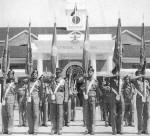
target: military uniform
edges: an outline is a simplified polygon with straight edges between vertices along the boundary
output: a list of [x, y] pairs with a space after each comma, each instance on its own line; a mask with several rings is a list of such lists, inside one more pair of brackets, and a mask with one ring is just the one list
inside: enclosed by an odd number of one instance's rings
[[27, 89], [27, 85], [22, 83], [19, 87], [17, 91], [17, 94], [18, 98], [17, 96], [18, 101], [19, 111], [19, 126], [27, 126], [27, 110], [26, 112], [27, 106], [27, 99], [26, 95], [27, 91], [26, 93]]
[[[52, 87], [51, 98], [51, 119], [52, 127], [51, 134], [57, 134], [61, 135], [62, 133], [62, 129], [64, 121], [64, 111], [63, 106], [64, 102], [67, 102], [68, 98], [68, 91], [66, 91], [65, 86], [65, 80], [60, 76], [59, 76], [55, 78], [55, 82], [51, 82], [53, 83]], [[57, 75], [59, 73], [60, 75], [61, 71], [60, 73], [61, 70], [56, 70], [57, 72], [56, 71]]]
[[3, 133], [6, 134], [12, 134], [13, 129], [14, 117], [14, 112], [15, 96], [16, 92], [15, 87], [16, 87], [14, 79], [12, 79], [8, 78], [6, 82], [5, 92], [4, 95], [5, 95], [3, 99], [5, 100], [3, 100], [2, 109], [2, 117], [3, 129]]
[[136, 105], [137, 111], [138, 127], [138, 134], [142, 134], [141, 133], [147, 134], [148, 132], [148, 121], [150, 113], [149, 112], [150, 108], [149, 110], [150, 98], [150, 87], [148, 81], [144, 79], [144, 82], [143, 79], [144, 78], [141, 77], [137, 78], [137, 79], [135, 83], [135, 89], [137, 93], [136, 98]]
[[102, 94], [103, 100], [103, 106], [104, 110], [105, 122], [105, 126], [111, 125], [111, 119], [110, 112], [111, 108], [110, 110], [111, 106], [110, 108], [111, 104], [111, 97], [110, 93], [111, 89], [110, 90], [110, 85], [109, 81], [106, 81], [106, 76], [104, 80], [103, 80], [101, 88], [102, 92], [103, 96]]
[[40, 99], [40, 95], [41, 89], [40, 91], [41, 82], [36, 78], [38, 77], [34, 77], [34, 74], [37, 74], [37, 72], [33, 71], [33, 78], [31, 74], [31, 78], [32, 77], [29, 81], [29, 90], [28, 92], [30, 93], [26, 96], [28, 96], [27, 101], [27, 116], [29, 129], [28, 132], [30, 134], [36, 134], [38, 133], [39, 123], [39, 107]]
[[40, 109], [40, 125], [45, 126], [47, 126], [48, 118], [48, 91], [49, 87], [48, 83], [46, 83], [42, 82], [41, 87], [42, 85], [41, 90], [41, 94]]
[[69, 126], [70, 125], [71, 115], [71, 87], [69, 87], [69, 84], [68, 77], [65, 81], [65, 91], [69, 92], [67, 93], [68, 95], [68, 99], [65, 100], [64, 107], [64, 122], [65, 126]]
[[132, 123], [132, 116], [133, 108], [132, 110], [133, 105], [132, 107], [132, 101], [134, 93], [134, 86], [130, 81], [128, 76], [127, 75], [124, 79], [124, 83], [122, 87], [122, 92], [124, 100], [125, 107], [125, 111], [124, 115], [125, 125], [127, 126], [130, 125], [128, 126], [133, 126]]
[[111, 97], [111, 119], [113, 135], [115, 135], [117, 132], [117, 134], [121, 134], [122, 133], [122, 129], [123, 113], [123, 102], [124, 104], [123, 98], [121, 94], [119, 96], [119, 80], [118, 78], [120, 77], [116, 76], [113, 76], [115, 77], [111, 77], [110, 83], [111, 89], [111, 95], [110, 93]]
[[[85, 105], [84, 109], [85, 111], [83, 112], [85, 112], [83, 116], [85, 116], [85, 123], [87, 131], [86, 133], [95, 134], [95, 119], [96, 115], [95, 117], [96, 113], [96, 101], [99, 99], [96, 97], [99, 97], [100, 90], [98, 85], [98, 81], [95, 79], [90, 75], [87, 79], [86, 85], [85, 83], [83, 87], [82, 85], [82, 88], [84, 96], [84, 107]], [[93, 68], [91, 66], [88, 71], [89, 72], [94, 72]]]

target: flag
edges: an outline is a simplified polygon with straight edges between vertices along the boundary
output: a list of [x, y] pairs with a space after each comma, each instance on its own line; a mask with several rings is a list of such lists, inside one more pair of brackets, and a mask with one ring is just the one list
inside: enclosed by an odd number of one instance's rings
[[119, 73], [122, 66], [122, 60], [121, 62], [122, 57], [122, 47], [121, 32], [121, 20], [119, 17], [118, 21], [117, 32], [115, 42], [115, 46], [114, 50], [113, 61], [115, 65], [114, 69], [112, 71], [113, 74], [117, 73], [118, 71]]
[[74, 16], [76, 14], [77, 10], [77, 5], [75, 4], [73, 12], [72, 11], [71, 16]]
[[27, 51], [26, 60], [26, 64], [25, 73], [29, 75], [31, 75], [31, 73], [33, 69], [32, 55], [31, 41], [31, 23], [29, 23], [29, 28], [28, 32], [29, 30], [28, 37], [28, 42]]
[[7, 33], [5, 42], [5, 46], [3, 50], [2, 58], [1, 67], [3, 76], [7, 74], [9, 67], [9, 49], [8, 45], [9, 37], [9, 26], [7, 29]]
[[144, 23], [142, 23], [142, 28], [141, 37], [141, 41], [140, 54], [140, 64], [141, 68], [140, 66], [142, 74], [145, 74], [146, 61], [145, 50], [145, 34], [144, 27]]
[[52, 74], [56, 74], [56, 70], [57, 60], [57, 53], [56, 40], [56, 21], [54, 24], [53, 36], [51, 50], [51, 72]]
[[88, 15], [86, 18], [86, 26], [84, 39], [83, 50], [83, 62], [82, 67], [83, 65], [84, 74], [87, 74], [88, 73], [89, 61], [89, 32], [88, 19]]
[[1, 93], [1, 101], [2, 103], [3, 94], [3, 90], [5, 90], [6, 82], [6, 76], [8, 72], [9, 67], [10, 63], [9, 65], [10, 61], [10, 57], [8, 44], [9, 40], [9, 28], [8, 26], [7, 31], [5, 43], [5, 47], [4, 47], [2, 56], [1, 69], [3, 76], [3, 85]]

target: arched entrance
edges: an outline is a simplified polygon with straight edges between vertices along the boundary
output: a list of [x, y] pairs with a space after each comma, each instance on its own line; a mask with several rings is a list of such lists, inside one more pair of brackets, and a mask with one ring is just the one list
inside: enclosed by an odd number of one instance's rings
[[78, 82], [79, 77], [83, 76], [83, 71], [82, 64], [79, 62], [72, 62], [68, 63], [64, 68], [63, 73], [66, 77], [66, 74], [69, 74], [72, 70], [72, 77], [75, 82], [76, 80], [76, 87], [78, 92], [77, 97], [77, 106], [82, 106], [83, 102], [83, 94], [80, 88], [82, 84], [83, 83]]

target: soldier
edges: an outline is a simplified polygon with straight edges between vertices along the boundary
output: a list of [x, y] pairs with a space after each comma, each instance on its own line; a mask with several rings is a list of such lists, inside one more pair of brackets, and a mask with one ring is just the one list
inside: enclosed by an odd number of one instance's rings
[[72, 89], [71, 91], [72, 88], [71, 79], [69, 79], [69, 75], [67, 75], [65, 82], [65, 88], [67, 92], [68, 90], [68, 98], [64, 104], [64, 122], [65, 126], [69, 127], [71, 118], [71, 96], [72, 94], [71, 93]]
[[4, 92], [3, 100], [2, 105], [2, 115], [3, 129], [3, 133], [6, 134], [10, 134], [8, 135], [12, 134], [13, 128], [14, 116], [14, 112], [15, 96], [16, 92], [15, 87], [16, 89], [16, 83], [17, 83], [14, 76], [14, 71], [12, 70], [10, 70], [7, 75], [6, 86]]
[[137, 92], [136, 99], [137, 116], [138, 122], [138, 133], [139, 135], [143, 133], [144, 134], [148, 134], [148, 120], [149, 116], [150, 112], [149, 114], [149, 110], [148, 106], [149, 108], [150, 96], [150, 87], [148, 82], [143, 76], [142, 78], [142, 74], [141, 71], [137, 70], [135, 74], [136, 74], [137, 78], [135, 82], [135, 91]]
[[39, 124], [39, 109], [40, 97], [41, 89], [40, 91], [41, 84], [39, 79], [38, 78], [38, 72], [37, 70], [33, 70], [33, 72], [32, 72], [30, 80], [28, 81], [29, 87], [27, 102], [27, 116], [29, 129], [28, 132], [30, 134], [35, 134], [35, 136], [38, 132]]
[[64, 118], [63, 117], [64, 113], [63, 108], [63, 103], [66, 102], [67, 104], [68, 96], [68, 91], [65, 91], [68, 89], [65, 89], [65, 80], [63, 79], [61, 74], [62, 70], [63, 69], [57, 68], [56, 71], [56, 77], [57, 78], [53, 79], [52, 83], [51, 100], [51, 120], [52, 126], [51, 133], [52, 135], [55, 134], [61, 135], [62, 134], [62, 130]]
[[22, 79], [20, 82], [19, 86], [18, 84], [17, 96], [19, 109], [19, 124], [20, 128], [22, 126], [27, 126], [27, 117], [26, 113], [27, 105], [27, 99], [26, 101], [27, 97], [26, 94], [27, 96], [27, 84], [25, 83], [26, 81]]
[[47, 126], [48, 118], [48, 93], [49, 85], [46, 78], [48, 77], [42, 75], [40, 78], [41, 84], [41, 94], [40, 109], [40, 125], [45, 126], [47, 127], [48, 125]]
[[112, 81], [110, 81], [111, 91], [111, 95], [110, 93], [111, 97], [111, 119], [113, 135], [120, 134], [122, 134], [122, 128], [123, 112], [123, 105], [124, 103], [122, 94], [119, 92], [121, 92], [119, 88], [119, 77], [118, 75], [114, 75], [110, 80]]
[[132, 110], [133, 112], [132, 107], [132, 103], [133, 95], [135, 94], [134, 91], [134, 87], [133, 82], [132, 84], [130, 78], [128, 75], [124, 77], [124, 82], [122, 88], [122, 92], [124, 100], [125, 106], [124, 121], [125, 119], [125, 126], [133, 126], [132, 121]]
[[105, 121], [105, 125], [106, 127], [110, 125], [111, 125], [111, 121], [110, 118], [111, 120], [110, 112], [111, 108], [110, 110], [111, 102], [111, 100], [110, 89], [111, 91], [110, 86], [109, 77], [103, 77], [102, 85], [101, 88], [103, 96], [103, 105], [104, 109]]
[[93, 76], [94, 72], [94, 69], [91, 67], [89, 67], [88, 72], [88, 77], [86, 77], [87, 79], [87, 84], [83, 84], [85, 85], [83, 86], [82, 87], [84, 98], [85, 106], [84, 104], [85, 112], [85, 120], [86, 130], [87, 128], [86, 133], [88, 133], [92, 135], [96, 134], [95, 133], [95, 122], [96, 106], [96, 101], [98, 96], [99, 98], [100, 90], [98, 85], [98, 81], [96, 79], [95, 80]]

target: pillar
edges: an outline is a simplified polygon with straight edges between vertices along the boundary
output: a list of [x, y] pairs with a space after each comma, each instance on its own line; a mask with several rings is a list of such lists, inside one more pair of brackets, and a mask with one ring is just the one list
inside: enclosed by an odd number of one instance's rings
[[111, 55], [109, 55], [107, 59], [107, 72], [110, 73], [111, 73], [111, 72], [113, 68], [113, 56]]
[[43, 61], [42, 57], [39, 57], [37, 61], [37, 69], [40, 77], [43, 73]]
[[94, 71], [94, 78], [96, 79], [97, 76], [96, 72], [97, 74], [96, 63], [96, 56], [97, 55], [93, 54], [91, 56], [91, 66], [93, 67]]

